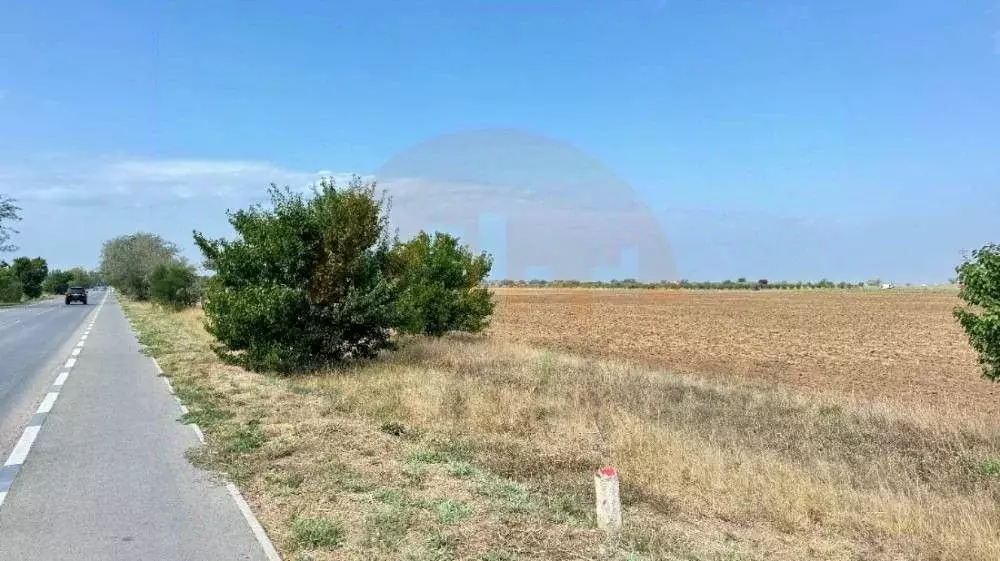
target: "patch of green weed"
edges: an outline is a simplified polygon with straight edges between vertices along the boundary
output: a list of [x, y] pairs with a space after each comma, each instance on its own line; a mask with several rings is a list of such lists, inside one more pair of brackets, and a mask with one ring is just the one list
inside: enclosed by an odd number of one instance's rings
[[457, 462], [454, 462], [448, 465], [447, 471], [448, 475], [458, 478], [468, 478], [475, 474], [475, 469], [468, 462], [461, 461]]
[[436, 519], [440, 524], [449, 525], [455, 524], [467, 517], [472, 513], [472, 508], [464, 502], [449, 500], [437, 500], [431, 502], [431, 509], [435, 515]]
[[395, 550], [406, 535], [410, 524], [410, 513], [405, 507], [387, 507], [379, 510], [366, 516], [364, 523], [365, 546], [386, 550]]
[[265, 438], [260, 429], [259, 421], [252, 420], [232, 433], [226, 447], [227, 451], [233, 453], [246, 453], [254, 451], [260, 448], [265, 442]]
[[331, 549], [339, 547], [344, 544], [346, 534], [342, 525], [338, 522], [326, 518], [300, 517], [293, 520], [290, 525], [293, 541], [301, 547], [312, 549]]

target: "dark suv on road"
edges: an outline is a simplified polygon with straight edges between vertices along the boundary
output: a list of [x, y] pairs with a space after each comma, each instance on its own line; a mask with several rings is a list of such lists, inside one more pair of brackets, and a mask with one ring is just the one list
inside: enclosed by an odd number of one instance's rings
[[86, 289], [82, 287], [70, 287], [65, 294], [65, 304], [68, 305], [75, 301], [81, 302], [85, 305], [87, 305], [87, 299], [88, 295]]

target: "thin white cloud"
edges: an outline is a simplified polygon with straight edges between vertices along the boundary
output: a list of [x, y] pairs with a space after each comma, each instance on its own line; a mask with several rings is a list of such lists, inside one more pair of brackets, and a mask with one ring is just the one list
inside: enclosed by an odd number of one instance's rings
[[249, 194], [260, 194], [272, 183], [302, 191], [319, 179], [317, 174], [287, 169], [268, 162], [236, 160], [183, 159], [137, 159], [87, 160], [60, 158], [46, 161], [43, 165], [0, 165], [0, 191], [23, 201], [34, 201], [101, 204], [112, 204], [126, 200], [130, 205], [143, 206], [178, 200], [243, 197]]

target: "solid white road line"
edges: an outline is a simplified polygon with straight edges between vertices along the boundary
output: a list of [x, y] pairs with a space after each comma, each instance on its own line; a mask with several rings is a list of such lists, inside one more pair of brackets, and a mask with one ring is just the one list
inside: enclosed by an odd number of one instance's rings
[[58, 392], [48, 392], [42, 402], [39, 406], [37, 412], [40, 413], [46, 413], [50, 412], [55, 402], [58, 397]]
[[265, 554], [269, 561], [282, 561], [280, 556], [267, 535], [262, 526], [253, 513], [249, 506], [236, 486], [231, 482], [226, 485], [227, 489], [237, 505], [258, 541], [263, 549]]
[[39, 426], [27, 426], [24, 431], [7, 460], [4, 466], [17, 465], [23, 464], [26, 458], [30, 449], [38, 435], [40, 428]]
[[[226, 486], [229, 493], [247, 522], [269, 561], [281, 561], [281, 558], [267, 534], [240, 492], [236, 485], [230, 482]], [[174, 395], [180, 407], [181, 413], [185, 415], [190, 411], [174, 393], [172, 385], [168, 377], [164, 376], [163, 379], [170, 393]], [[204, 433], [196, 423], [191, 423], [191, 427], [200, 442], [205, 443]], [[164, 372], [157, 360], [152, 358], [157, 374], [163, 376]]]

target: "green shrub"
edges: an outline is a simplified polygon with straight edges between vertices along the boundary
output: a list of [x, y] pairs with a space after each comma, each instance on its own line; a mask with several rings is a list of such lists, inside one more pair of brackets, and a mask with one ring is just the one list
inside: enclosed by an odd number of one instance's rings
[[989, 244], [981, 249], [973, 251], [971, 256], [956, 268], [961, 287], [959, 296], [968, 306], [956, 308], [954, 312], [956, 318], [967, 333], [971, 346], [977, 351], [984, 378], [1000, 382], [1000, 244]]
[[56, 269], [49, 272], [43, 284], [43, 291], [47, 293], [60, 295], [65, 294], [72, 281], [72, 276], [70, 272]]
[[176, 262], [160, 264], [152, 272], [150, 276], [150, 299], [157, 303], [177, 309], [193, 306], [199, 300], [198, 287], [198, 278], [193, 268], [185, 263], [177, 261]]
[[18, 257], [12, 261], [11, 268], [13, 274], [17, 277], [21, 284], [24, 295], [30, 298], [38, 298], [42, 293], [42, 285], [48, 274], [48, 268], [46, 260], [40, 257], [33, 258], [23, 257]]
[[383, 201], [374, 196], [375, 183], [364, 183], [356, 176], [344, 189], [325, 179], [315, 188], [311, 199], [271, 185], [271, 209], [257, 205], [228, 215], [237, 236], [235, 240], [210, 240], [196, 232], [194, 238], [214, 276], [205, 283], [203, 302], [208, 329], [219, 341], [216, 351], [225, 360], [259, 370], [288, 372], [350, 358], [371, 358], [390, 346], [390, 330], [397, 322], [394, 303], [397, 285], [388, 273], [389, 242]]
[[0, 270], [0, 303], [17, 303], [21, 301], [23, 292], [21, 283], [10, 267], [2, 267]]
[[392, 271], [400, 280], [401, 292], [397, 305], [400, 331], [440, 336], [450, 331], [479, 332], [487, 326], [494, 307], [490, 293], [483, 283], [491, 268], [492, 262], [487, 254], [473, 255], [469, 249], [460, 245], [458, 239], [448, 234], [437, 232], [432, 236], [422, 231], [407, 243], [398, 244], [392, 251]]

